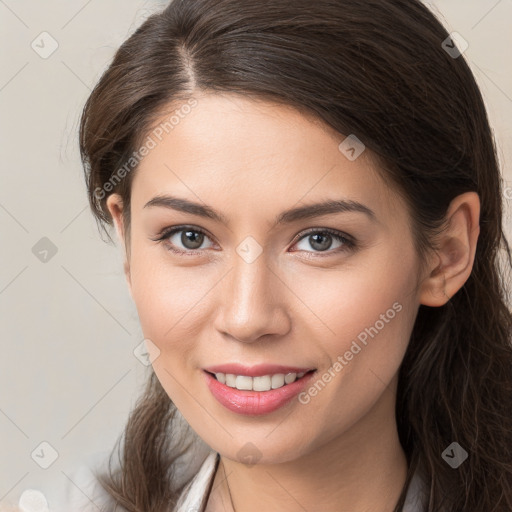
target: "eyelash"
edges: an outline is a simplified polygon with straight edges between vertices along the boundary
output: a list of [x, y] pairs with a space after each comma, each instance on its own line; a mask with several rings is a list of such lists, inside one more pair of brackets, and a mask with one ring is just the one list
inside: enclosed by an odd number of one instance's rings
[[[342, 252], [354, 251], [357, 247], [356, 240], [339, 231], [328, 228], [318, 229], [319, 228], [303, 232], [298, 234], [293, 245], [313, 234], [330, 234], [337, 240], [344, 244], [338, 248], [333, 250], [327, 250], [324, 255], [321, 251], [300, 251], [303, 252], [315, 254], [314, 258], [319, 257], [325, 257]], [[157, 238], [151, 238], [152, 241], [159, 242], [164, 242], [174, 234], [183, 231], [191, 231], [205, 235], [206, 237], [211, 238], [204, 230], [191, 226], [177, 226], [170, 228], [164, 228], [157, 236]], [[195, 255], [201, 254], [204, 250], [191, 250], [185, 251], [176, 249], [169, 245], [166, 249], [180, 256]]]

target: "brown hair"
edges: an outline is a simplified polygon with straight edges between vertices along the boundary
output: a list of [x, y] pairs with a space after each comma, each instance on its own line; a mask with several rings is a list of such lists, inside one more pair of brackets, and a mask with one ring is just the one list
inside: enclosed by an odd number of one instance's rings
[[[400, 368], [396, 412], [399, 436], [409, 464], [408, 477], [395, 511], [401, 511], [409, 482], [420, 461], [425, 466], [429, 490], [428, 511], [504, 512], [512, 510], [512, 321], [506, 285], [512, 261], [502, 222], [502, 187], [495, 146], [481, 93], [463, 56], [450, 55], [443, 43], [450, 36], [439, 20], [418, 0], [174, 0], [165, 10], [151, 17], [122, 45], [85, 104], [80, 127], [80, 147], [92, 210], [100, 226], [113, 223], [106, 205], [107, 191], [121, 193], [129, 251], [130, 201], [131, 182], [137, 166], [107, 190], [106, 184], [129, 159], [163, 111], [193, 97], [194, 91], [220, 91], [279, 102], [315, 116], [343, 134], [355, 134], [382, 163], [381, 171], [393, 182], [409, 206], [419, 256], [433, 248], [434, 235], [441, 226], [450, 201], [463, 192], [477, 191], [481, 202], [480, 231], [472, 273], [462, 288], [442, 308], [420, 307], [407, 351]], [[169, 442], [179, 434], [171, 427], [176, 408], [152, 372], [147, 387], [128, 417], [119, 472], [97, 476], [114, 500], [131, 512], [171, 510], [181, 489], [173, 485], [176, 448], [169, 449]], [[454, 471], [440, 455], [455, 440], [470, 454], [467, 460]]]

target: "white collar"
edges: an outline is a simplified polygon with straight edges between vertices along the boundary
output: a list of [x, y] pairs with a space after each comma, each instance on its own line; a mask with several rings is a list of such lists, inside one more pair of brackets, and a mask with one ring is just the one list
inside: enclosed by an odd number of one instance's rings
[[[188, 512], [192, 511], [203, 512], [206, 503], [202, 503], [206, 498], [210, 484], [213, 484], [213, 479], [217, 463], [218, 452], [211, 451], [207, 456], [200, 468], [198, 472], [187, 485], [182, 492], [175, 508], [174, 512]], [[424, 512], [426, 509], [426, 484], [419, 471], [416, 471], [412, 478], [408, 488], [407, 493], [402, 512]]]

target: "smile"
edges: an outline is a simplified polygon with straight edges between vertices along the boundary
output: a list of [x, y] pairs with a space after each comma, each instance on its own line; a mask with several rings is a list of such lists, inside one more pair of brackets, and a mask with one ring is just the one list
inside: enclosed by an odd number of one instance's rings
[[227, 374], [219, 372], [214, 374], [215, 378], [224, 385], [240, 390], [259, 391], [268, 391], [272, 389], [277, 389], [294, 382], [304, 376], [306, 372], [296, 373], [289, 373], [285, 374], [281, 373], [276, 374], [253, 377], [243, 375]]
[[227, 409], [238, 414], [255, 416], [273, 412], [290, 402], [305, 388], [317, 371], [313, 370], [298, 373], [294, 372], [275, 374], [260, 375], [256, 377], [218, 372], [214, 373], [204, 370], [203, 374], [206, 379], [206, 383], [211, 393], [216, 400]]

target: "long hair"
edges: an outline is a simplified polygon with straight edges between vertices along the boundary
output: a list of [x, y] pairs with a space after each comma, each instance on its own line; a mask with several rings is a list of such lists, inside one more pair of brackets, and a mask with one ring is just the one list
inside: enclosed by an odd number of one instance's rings
[[[414, 243], [421, 258], [433, 247], [433, 234], [441, 227], [450, 201], [463, 192], [476, 191], [481, 201], [480, 230], [472, 272], [463, 287], [442, 307], [420, 306], [407, 350], [400, 367], [396, 407], [398, 433], [408, 461], [408, 477], [394, 512], [402, 510], [408, 484], [420, 463], [425, 467], [428, 486], [428, 511], [503, 512], [512, 510], [512, 323], [508, 286], [512, 257], [503, 229], [503, 185], [497, 161], [496, 149], [483, 99], [471, 70], [440, 21], [418, 0], [174, 0], [162, 12], [152, 15], [120, 47], [85, 104], [80, 125], [80, 147], [91, 208], [98, 224], [111, 239], [105, 227], [114, 225], [105, 203], [110, 192], [121, 193], [128, 246], [129, 240], [131, 183], [138, 166], [130, 160], [162, 112], [188, 102], [196, 91], [224, 92], [278, 102], [314, 116], [344, 135], [355, 134], [380, 162], [379, 170], [404, 198], [412, 215]], [[153, 374], [127, 422], [119, 470], [97, 476], [114, 501], [131, 512], [153, 512], [172, 509], [181, 488], [174, 486], [176, 449], [170, 450], [168, 444], [180, 434], [171, 425], [177, 409]], [[469, 454], [467, 460], [454, 470], [441, 455], [455, 441]], [[125, 167], [121, 180], [118, 170]]]

